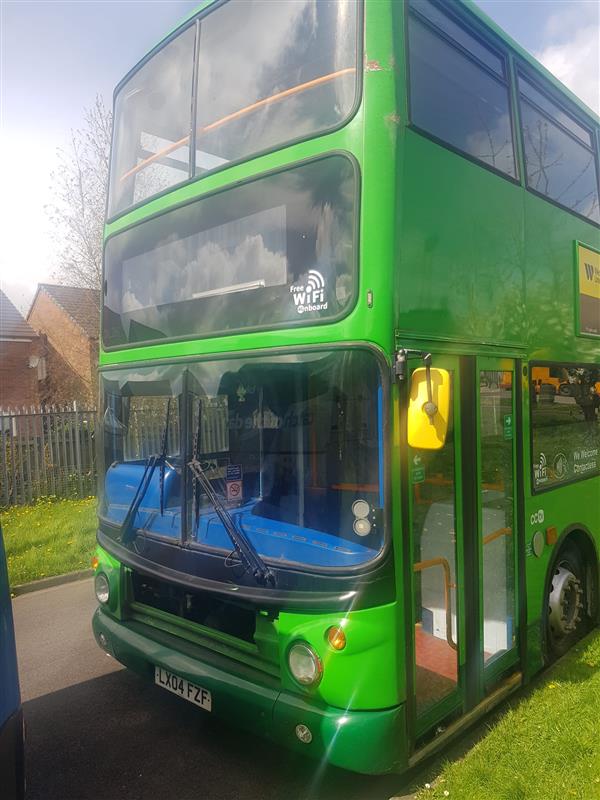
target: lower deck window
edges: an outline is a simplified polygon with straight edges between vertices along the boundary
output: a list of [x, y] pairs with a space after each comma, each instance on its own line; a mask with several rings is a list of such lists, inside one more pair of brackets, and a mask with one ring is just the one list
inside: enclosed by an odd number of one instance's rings
[[600, 474], [600, 367], [592, 365], [555, 364], [532, 365], [530, 388], [531, 393], [533, 488], [539, 490]]

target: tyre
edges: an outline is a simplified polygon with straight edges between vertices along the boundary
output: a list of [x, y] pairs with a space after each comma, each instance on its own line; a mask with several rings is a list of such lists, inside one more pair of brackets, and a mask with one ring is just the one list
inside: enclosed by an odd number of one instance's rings
[[546, 661], [550, 663], [564, 654], [591, 629], [592, 625], [586, 611], [587, 571], [583, 557], [578, 547], [568, 543], [561, 550], [553, 565], [548, 587], [546, 601]]
[[559, 385], [558, 391], [559, 395], [564, 396], [571, 396], [572, 392], [570, 383], [563, 383]]

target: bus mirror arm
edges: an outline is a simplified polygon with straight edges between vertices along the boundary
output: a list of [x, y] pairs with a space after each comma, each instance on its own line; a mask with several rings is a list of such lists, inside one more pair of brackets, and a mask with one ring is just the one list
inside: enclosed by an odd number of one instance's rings
[[426, 351], [422, 351], [405, 348], [403, 348], [395, 353], [394, 366], [394, 374], [401, 383], [407, 378], [407, 359], [409, 355], [414, 355], [421, 358], [426, 370], [427, 396], [427, 401], [424, 405], [423, 408], [432, 426], [438, 409], [437, 405], [433, 401], [433, 397], [431, 377], [431, 372], [432, 354]]

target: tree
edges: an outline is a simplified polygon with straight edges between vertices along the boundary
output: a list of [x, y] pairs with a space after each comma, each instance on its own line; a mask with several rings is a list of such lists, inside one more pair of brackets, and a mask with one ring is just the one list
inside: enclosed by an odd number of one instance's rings
[[71, 132], [68, 148], [58, 150], [58, 166], [51, 176], [55, 200], [46, 209], [53, 226], [57, 248], [56, 279], [68, 284], [97, 289], [101, 287], [102, 255], [102, 239], [108, 183], [109, 162], [112, 125], [112, 112], [105, 105], [101, 96], [97, 95], [94, 104], [83, 112], [84, 126]]

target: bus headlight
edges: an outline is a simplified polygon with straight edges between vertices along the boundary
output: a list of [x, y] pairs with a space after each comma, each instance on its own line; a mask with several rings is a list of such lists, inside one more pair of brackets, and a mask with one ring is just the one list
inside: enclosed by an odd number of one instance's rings
[[355, 534], [359, 536], [366, 536], [370, 534], [372, 526], [369, 520], [364, 518], [359, 518], [354, 520], [353, 527]]
[[304, 686], [313, 686], [318, 684], [322, 676], [323, 669], [321, 661], [317, 653], [306, 642], [297, 642], [291, 646], [288, 652], [288, 663], [290, 671], [297, 682]]
[[108, 603], [110, 595], [110, 588], [108, 579], [104, 573], [100, 572], [95, 577], [95, 591], [96, 597], [99, 603], [104, 604]]

